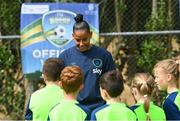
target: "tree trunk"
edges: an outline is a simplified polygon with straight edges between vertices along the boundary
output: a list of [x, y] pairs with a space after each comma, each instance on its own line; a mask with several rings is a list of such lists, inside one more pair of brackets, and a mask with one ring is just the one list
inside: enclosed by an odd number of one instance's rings
[[[2, 44], [2, 39], [0, 39], [0, 47]], [[1, 35], [1, 30], [0, 32], [0, 37]]]
[[25, 0], [25, 2], [31, 2], [31, 0]]
[[95, 3], [95, 0], [89, 0], [90, 3]]
[[[115, 0], [114, 4], [115, 8], [115, 13], [116, 25], [115, 23], [116, 27], [116, 32], [121, 32], [121, 28], [122, 20], [121, 20], [123, 15], [123, 11], [118, 7], [123, 5], [123, 0]], [[120, 36], [116, 37], [118, 38], [116, 42], [115, 40], [115, 42], [117, 46], [116, 47], [113, 55], [116, 60], [117, 58], [117, 56], [121, 47], [122, 47], [122, 40], [123, 40], [122, 36]]]
[[[137, 47], [136, 46], [137, 42], [137, 38], [138, 37], [135, 36], [131, 37], [128, 41], [128, 45], [129, 49], [128, 51], [129, 55], [128, 59], [127, 63], [128, 61], [128, 79], [130, 80], [132, 76], [136, 73], [136, 64], [135, 55], [135, 51]], [[132, 21], [133, 19], [132, 24], [132, 31], [136, 31], [138, 30], [137, 26], [138, 28], [138, 9], [139, 11], [138, 7], [140, 3], [139, 0], [132, 0]]]
[[25, 109], [24, 112], [26, 110], [28, 103], [29, 100], [31, 95], [34, 91], [34, 81], [33, 80], [29, 80], [25, 78], [24, 81], [25, 81], [24, 86], [25, 84], [24, 88], [25, 86], [25, 99], [26, 97], [25, 102]]
[[[108, 2], [107, 0], [103, 0], [105, 1], [99, 2], [100, 3], [99, 7], [100, 13], [99, 11], [100, 15], [100, 18], [99, 16], [100, 20], [100, 33], [102, 29], [107, 30], [103, 28], [105, 27], [103, 26], [106, 26], [106, 23], [104, 23], [108, 21], [108, 19], [107, 19], [109, 15], [108, 14], [106, 11], [107, 8], [108, 10], [108, 6], [112, 6], [113, 2]], [[101, 37], [100, 40], [100, 46], [105, 47], [103, 48], [107, 48], [111, 42], [112, 41], [110, 37]], [[112, 14], [114, 14], [113, 12]]]
[[157, 0], [152, 0], [152, 16], [157, 16]]
[[[121, 23], [120, 18], [122, 14], [122, 11], [118, 11], [121, 10], [119, 8], [119, 4], [120, 4], [122, 3], [118, 2], [120, 0], [115, 0], [114, 4], [115, 8], [115, 12], [116, 24], [116, 31], [119, 32], [121, 31]], [[123, 0], [121, 0], [121, 1], [122, 1]]]

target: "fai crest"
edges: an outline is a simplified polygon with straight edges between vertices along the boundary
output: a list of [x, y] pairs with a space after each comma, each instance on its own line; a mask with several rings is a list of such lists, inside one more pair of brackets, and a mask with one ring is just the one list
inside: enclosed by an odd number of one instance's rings
[[55, 11], [51, 11], [44, 14], [42, 18], [42, 23], [43, 33], [46, 39], [52, 44], [57, 47], [61, 47], [67, 44], [71, 41], [72, 41], [71, 37], [72, 33], [72, 30], [74, 22], [74, 18], [76, 15], [76, 14], [70, 11], [64, 10], [53, 10]]
[[102, 60], [100, 59], [94, 58], [96, 59], [92, 59], [94, 60], [92, 61], [94, 66], [98, 68], [102, 66]]

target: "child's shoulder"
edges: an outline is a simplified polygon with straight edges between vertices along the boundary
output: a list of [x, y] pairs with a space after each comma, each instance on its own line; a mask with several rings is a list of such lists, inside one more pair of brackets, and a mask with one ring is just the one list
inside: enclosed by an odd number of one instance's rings
[[180, 96], [180, 91], [176, 91], [171, 93], [166, 97], [166, 101], [170, 102], [174, 102], [177, 96]]
[[46, 91], [46, 90], [45, 86], [44, 88], [42, 88], [32, 93], [32, 96], [36, 96], [40, 95]]
[[78, 103], [75, 103], [76, 105], [77, 106], [82, 109], [82, 110], [88, 114], [92, 113], [91, 112], [91, 110], [86, 106], [82, 105]]
[[177, 92], [173, 92], [168, 95], [165, 100], [163, 106], [165, 109], [167, 107], [172, 108], [177, 106], [180, 105], [179, 103], [180, 101], [180, 91], [175, 91]]
[[133, 111], [139, 107], [141, 105], [135, 104], [131, 106], [130, 105], [129, 109], [133, 110]]
[[95, 113], [100, 111], [103, 109], [104, 109], [110, 105], [106, 104], [102, 106], [97, 108], [92, 111], [92, 114], [96, 114]]

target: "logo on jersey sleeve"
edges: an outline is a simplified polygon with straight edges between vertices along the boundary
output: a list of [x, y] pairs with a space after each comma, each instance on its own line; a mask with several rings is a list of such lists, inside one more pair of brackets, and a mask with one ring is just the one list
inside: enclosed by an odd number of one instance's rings
[[95, 67], [93, 70], [94, 75], [95, 74], [97, 74], [101, 75], [102, 71], [101, 66], [102, 68], [102, 60], [97, 58], [96, 58], [92, 60], [92, 62]]

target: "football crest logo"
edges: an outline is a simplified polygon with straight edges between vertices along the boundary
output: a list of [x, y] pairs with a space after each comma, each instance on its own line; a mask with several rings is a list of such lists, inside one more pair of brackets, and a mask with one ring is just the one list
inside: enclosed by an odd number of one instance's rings
[[[61, 47], [67, 44], [72, 40], [71, 38], [72, 30], [74, 22], [74, 18], [76, 15], [76, 14], [70, 11], [64, 10], [56, 10], [48, 12], [44, 14], [43, 13], [42, 22], [42, 26], [44, 37], [52, 44], [57, 47]], [[66, 30], [67, 29], [69, 30]]]
[[94, 66], [98, 68], [102, 66], [102, 61], [103, 60], [99, 59], [95, 58], [97, 59], [93, 59], [93, 61], [92, 61]]

